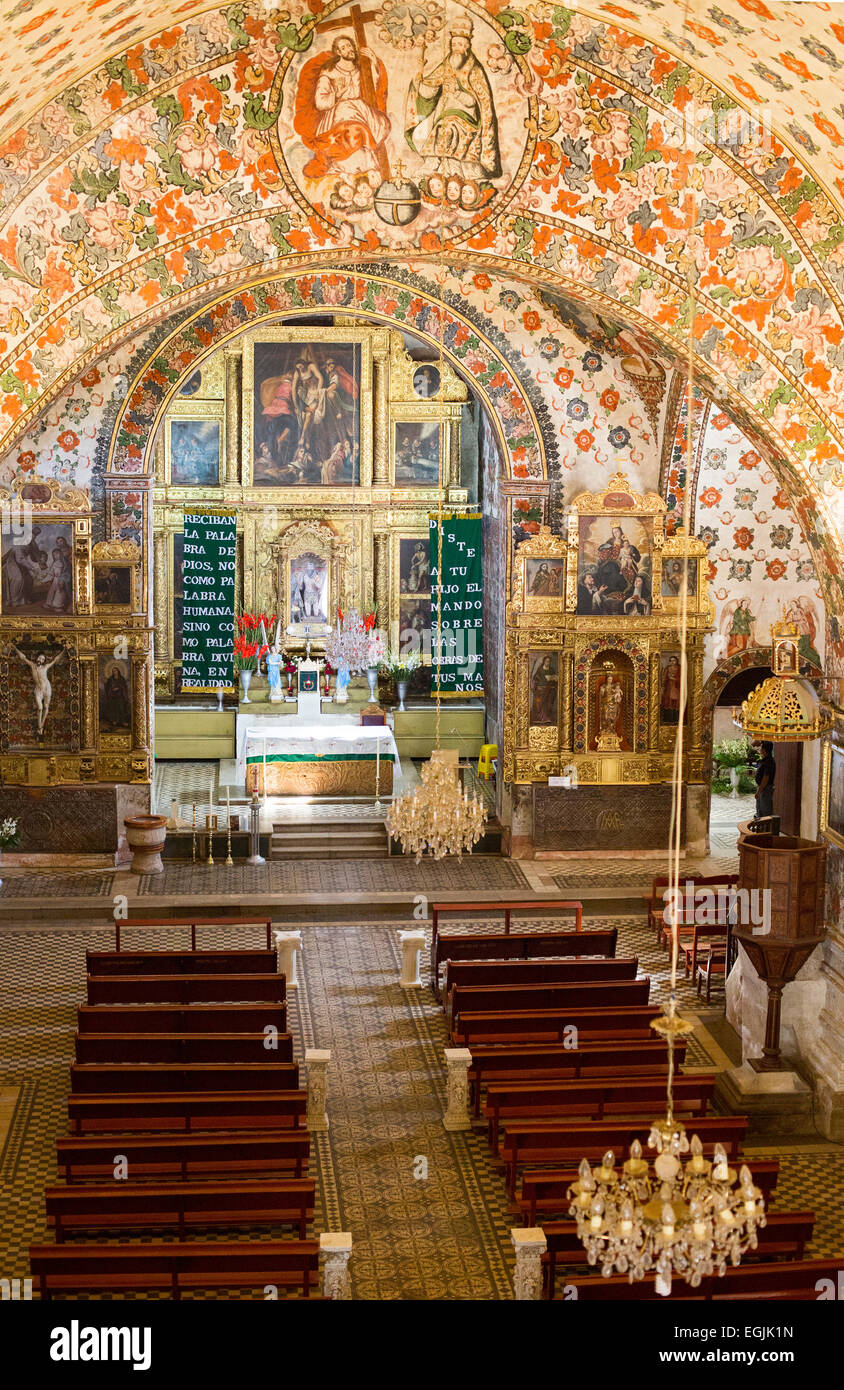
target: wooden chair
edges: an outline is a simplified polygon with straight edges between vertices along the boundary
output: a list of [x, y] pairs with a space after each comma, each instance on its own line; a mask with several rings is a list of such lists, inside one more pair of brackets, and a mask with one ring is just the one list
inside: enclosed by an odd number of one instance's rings
[[711, 1001], [711, 991], [714, 980], [719, 977], [725, 981], [726, 973], [726, 942], [723, 946], [714, 944], [710, 945], [705, 961], [697, 964], [696, 977], [697, 993], [700, 997], [702, 987], [705, 983], [705, 998], [708, 1005]]

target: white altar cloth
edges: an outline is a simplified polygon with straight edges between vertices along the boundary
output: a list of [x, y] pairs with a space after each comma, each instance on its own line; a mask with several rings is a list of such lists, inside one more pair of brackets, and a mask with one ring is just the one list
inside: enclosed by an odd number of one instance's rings
[[262, 762], [265, 751], [267, 759], [283, 757], [323, 757], [360, 755], [372, 758], [379, 747], [381, 758], [392, 758], [395, 779], [401, 774], [401, 765], [392, 729], [386, 725], [360, 725], [354, 715], [345, 720], [326, 719], [318, 723], [308, 722], [296, 716], [289, 716], [279, 720], [258, 717], [248, 721], [239, 719], [237, 757], [237, 777], [240, 784], [246, 784], [247, 762]]

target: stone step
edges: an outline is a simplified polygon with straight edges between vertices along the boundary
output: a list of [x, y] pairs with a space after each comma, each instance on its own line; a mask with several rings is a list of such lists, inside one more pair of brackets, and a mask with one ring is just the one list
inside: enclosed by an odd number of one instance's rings
[[298, 861], [304, 860], [351, 859], [382, 859], [388, 857], [386, 842], [375, 845], [362, 845], [358, 843], [353, 846], [346, 846], [341, 844], [316, 846], [288, 845], [271, 845], [270, 859], [274, 861], [294, 859]]

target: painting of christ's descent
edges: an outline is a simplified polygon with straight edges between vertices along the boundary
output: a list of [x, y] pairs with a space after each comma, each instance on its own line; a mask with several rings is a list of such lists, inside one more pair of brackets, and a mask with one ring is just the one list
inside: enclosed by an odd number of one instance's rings
[[131, 607], [132, 571], [130, 566], [110, 565], [96, 565], [94, 569], [94, 598], [97, 607], [126, 608]]
[[403, 645], [406, 640], [412, 640], [413, 633], [421, 640], [423, 633], [430, 632], [432, 614], [431, 603], [430, 599], [418, 599], [403, 596], [400, 600], [399, 613], [400, 639]]
[[425, 400], [436, 396], [440, 388], [440, 370], [432, 364], [423, 364], [416, 368], [413, 375], [412, 383], [415, 394]]
[[335, 486], [359, 483], [360, 447], [360, 347], [356, 344], [260, 343], [254, 345], [253, 480], [254, 486]]
[[98, 677], [99, 715], [100, 733], [111, 734], [131, 733], [131, 721], [130, 670], [128, 661], [100, 655]]
[[561, 598], [563, 591], [563, 562], [558, 560], [528, 559], [526, 563], [526, 597], [535, 597]]
[[[681, 672], [680, 653], [664, 652], [660, 654], [659, 687], [659, 722], [664, 725], [679, 725]], [[687, 723], [688, 703], [685, 704], [683, 722]]]
[[[661, 592], [663, 597], [675, 597], [682, 598], [683, 586], [683, 574], [684, 562], [682, 558], [664, 557], [662, 565]], [[687, 574], [687, 592], [689, 598], [697, 596], [697, 575], [698, 561], [692, 558], [686, 560]]]
[[650, 615], [652, 606], [652, 524], [650, 520], [636, 517], [611, 518], [603, 514], [599, 516], [582, 515], [579, 519], [579, 538], [576, 612], [581, 615], [634, 617]]
[[429, 539], [404, 538], [400, 539], [400, 594], [426, 594], [430, 592], [430, 561], [429, 557], [430, 545]]
[[549, 727], [556, 726], [558, 721], [558, 653], [537, 653], [530, 657], [530, 704], [529, 721], [532, 726]]
[[68, 522], [54, 523], [39, 522], [32, 525], [30, 537], [21, 544], [15, 544], [11, 537], [3, 536], [2, 563], [2, 611], [6, 614], [70, 615], [73, 611], [73, 524]]
[[440, 447], [439, 422], [435, 421], [402, 421], [395, 424], [395, 485], [416, 486], [438, 486], [440, 465], [439, 459]]
[[281, 114], [269, 134], [275, 158], [320, 219], [332, 226], [350, 225], [359, 238], [371, 227], [383, 234], [384, 225], [401, 228], [415, 222], [414, 232], [458, 233], [487, 212], [496, 199], [516, 191], [530, 164], [525, 160], [528, 102], [512, 64], [491, 61], [500, 48], [500, 35], [481, 16], [451, 15], [444, 31], [442, 8], [423, 0], [386, 0], [377, 8], [352, 7], [351, 14], [317, 25], [313, 46], [289, 63], [284, 81], [283, 99], [270, 98]]
[[170, 423], [170, 481], [175, 486], [213, 486], [219, 484], [220, 466], [220, 425], [218, 420], [192, 419], [172, 419]]
[[328, 570], [326, 560], [314, 554], [306, 553], [290, 560], [290, 622], [296, 624], [326, 624], [328, 620]]

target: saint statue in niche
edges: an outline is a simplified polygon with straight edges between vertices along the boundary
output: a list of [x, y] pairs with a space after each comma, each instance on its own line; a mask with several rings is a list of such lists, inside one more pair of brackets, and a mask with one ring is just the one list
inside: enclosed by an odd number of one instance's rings
[[39, 736], [43, 733], [45, 723], [48, 716], [52, 697], [52, 686], [48, 677], [50, 671], [64, 655], [64, 649], [52, 660], [48, 662], [46, 652], [38, 652], [34, 660], [26, 656], [16, 645], [14, 649], [18, 656], [30, 669], [33, 682], [33, 694], [37, 718], [37, 729]]
[[616, 675], [612, 662], [607, 661], [602, 664], [607, 675], [599, 680], [596, 691], [598, 736], [597, 747], [599, 751], [618, 751], [622, 745], [622, 718], [624, 699], [622, 686]]

